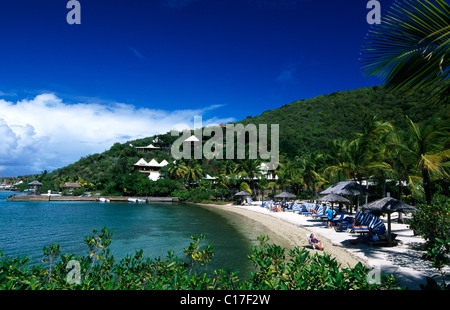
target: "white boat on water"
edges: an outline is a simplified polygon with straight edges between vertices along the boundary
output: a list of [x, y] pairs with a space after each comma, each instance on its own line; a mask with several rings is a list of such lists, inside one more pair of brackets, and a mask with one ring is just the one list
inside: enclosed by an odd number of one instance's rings
[[111, 200], [102, 197], [100, 199], [99, 197], [99, 202], [105, 203], [109, 203], [110, 201]]
[[132, 198], [128, 198], [128, 202], [135, 203], [146, 203], [146, 200], [144, 199], [138, 199]]

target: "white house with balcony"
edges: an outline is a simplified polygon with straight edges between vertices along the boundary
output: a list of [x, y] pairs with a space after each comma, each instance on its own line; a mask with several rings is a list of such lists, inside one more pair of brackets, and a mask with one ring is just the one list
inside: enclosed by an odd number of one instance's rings
[[160, 169], [168, 164], [169, 163], [165, 160], [164, 160], [159, 163], [154, 159], [153, 159], [149, 162], [148, 162], [142, 158], [138, 161], [138, 162], [133, 165], [134, 169], [140, 172], [140, 173], [147, 174], [149, 179], [153, 181], [157, 181], [160, 177]]

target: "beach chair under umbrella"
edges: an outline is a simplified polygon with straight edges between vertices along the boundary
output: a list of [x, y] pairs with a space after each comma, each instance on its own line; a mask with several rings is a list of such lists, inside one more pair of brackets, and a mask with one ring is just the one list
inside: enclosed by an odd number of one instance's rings
[[395, 212], [401, 212], [405, 213], [410, 212], [415, 212], [419, 210], [416, 207], [409, 205], [401, 201], [391, 197], [387, 197], [380, 199], [364, 205], [360, 208], [364, 210], [369, 210], [372, 212], [380, 212], [387, 215], [388, 223], [388, 246], [392, 246], [391, 229], [391, 220], [390, 215]]
[[[247, 196], [251, 196], [251, 194], [245, 191], [242, 191], [237, 193], [236, 192], [235, 196], [239, 196], [243, 197]], [[238, 201], [237, 204], [239, 204]]]

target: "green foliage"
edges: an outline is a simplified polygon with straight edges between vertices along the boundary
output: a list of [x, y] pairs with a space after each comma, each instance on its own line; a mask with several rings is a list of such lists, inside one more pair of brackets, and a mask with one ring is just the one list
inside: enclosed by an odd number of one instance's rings
[[405, 90], [412, 93], [424, 87], [440, 82], [443, 86], [436, 94], [436, 101], [445, 104], [449, 103], [450, 85], [448, 75], [450, 63], [448, 59], [450, 31], [448, 26], [450, 22], [450, 6], [448, 1], [440, 0], [405, 0], [400, 3], [392, 6], [385, 15], [381, 24], [370, 31], [363, 52], [362, 62], [363, 68], [368, 75], [374, 75], [382, 78], [391, 89]]
[[208, 190], [194, 189], [189, 192], [189, 197], [188, 201], [196, 203], [206, 202], [211, 200], [213, 196], [213, 192]]
[[368, 268], [359, 263], [354, 268], [342, 268], [335, 259], [326, 254], [320, 255], [316, 253], [312, 255], [308, 250], [295, 248], [289, 251], [289, 257], [286, 256], [286, 250], [278, 246], [268, 244], [268, 239], [264, 237], [259, 237], [260, 242], [260, 246], [253, 248], [253, 254], [249, 256], [256, 269], [250, 276], [250, 281], [251, 285], [248, 289], [281, 290], [308, 290], [312, 289], [321, 290], [355, 290], [392, 289], [396, 288], [396, 282], [389, 278], [380, 284], [370, 284], [367, 280]]
[[200, 252], [200, 248], [199, 243], [206, 237], [203, 235], [198, 236], [200, 237], [195, 236], [191, 236], [192, 241], [189, 246], [189, 247], [184, 250], [185, 254], [189, 258], [190, 262], [191, 270], [190, 268], [189, 274], [191, 274], [193, 270], [196, 265], [206, 266], [211, 260], [214, 255], [213, 248], [209, 244], [206, 249]]
[[446, 273], [443, 269], [449, 263], [449, 259], [447, 255], [450, 243], [450, 239], [445, 240], [437, 238], [435, 241], [434, 246], [428, 249], [427, 255], [432, 262], [434, 267], [439, 271], [439, 275], [442, 279], [442, 283], [439, 285], [435, 279], [427, 277], [427, 284], [421, 286], [422, 289], [429, 290], [431, 289], [436, 290], [450, 290], [450, 284], [447, 285], [445, 281]]
[[324, 153], [328, 148], [329, 140], [354, 140], [354, 133], [363, 132], [365, 117], [377, 114], [380, 120], [391, 122], [399, 131], [406, 131], [408, 127], [408, 121], [405, 116], [407, 116], [415, 122], [419, 123], [432, 118], [435, 114], [444, 118], [449, 116], [444, 106], [430, 108], [430, 89], [423, 89], [405, 97], [402, 93], [391, 92], [380, 86], [337, 92], [308, 99], [296, 101], [277, 109], [267, 111], [250, 119], [245, 119], [239, 122], [243, 124], [280, 124], [280, 152], [291, 158], [311, 152]]
[[422, 204], [418, 206], [419, 211], [413, 214], [413, 218], [410, 224], [411, 229], [413, 229], [415, 233], [423, 237], [428, 242], [429, 248], [433, 248], [437, 239], [441, 239], [446, 240], [450, 239], [450, 198], [442, 195], [435, 195], [433, 205]]
[[[117, 262], [111, 254], [108, 248], [111, 242], [111, 233], [104, 227], [99, 234], [95, 229], [92, 236], [85, 236], [85, 243], [88, 247], [90, 255], [81, 257], [66, 254], [59, 257], [59, 261], [53, 264], [60, 252], [60, 247], [54, 244], [49, 247], [44, 247], [45, 262], [50, 262], [48, 270], [43, 266], [28, 266], [30, 259], [4, 257], [0, 250], [0, 289], [51, 290], [61, 289], [80, 290], [146, 289], [153, 290], [189, 290], [193, 289], [208, 290], [222, 289], [231, 290], [252, 290], [319, 289], [357, 289], [361, 290], [384, 289], [398, 289], [396, 281], [391, 276], [379, 284], [370, 284], [367, 280], [368, 269], [359, 263], [353, 268], [342, 268], [335, 259], [326, 254], [320, 255], [316, 253], [312, 255], [304, 249], [295, 248], [286, 255], [286, 250], [268, 243], [268, 238], [259, 237], [260, 246], [252, 247], [252, 254], [248, 258], [253, 262], [255, 269], [246, 280], [241, 280], [232, 271], [221, 269], [213, 271], [207, 274], [200, 271], [210, 262], [214, 255], [213, 248], [209, 245], [203, 247], [200, 243], [204, 240], [204, 236], [192, 236], [190, 245], [184, 250], [188, 262], [182, 261], [170, 250], [165, 258], [144, 258], [142, 250], [135, 252], [134, 256], [129, 255]], [[79, 273], [79, 283], [68, 281], [73, 270]]]
[[58, 256], [61, 250], [61, 248], [60, 246], [55, 244], [56, 243], [52, 243], [48, 248], [44, 246], [43, 250], [44, 258], [42, 261], [43, 262], [49, 262], [48, 276], [48, 280], [49, 282], [51, 281], [52, 269], [53, 260]]
[[[84, 186], [80, 191], [100, 192], [104, 195], [119, 196], [174, 196], [183, 201], [203, 202], [212, 200], [235, 201], [234, 194], [241, 190], [240, 186], [248, 184], [244, 189], [252, 193], [252, 198], [274, 196], [277, 190], [287, 190], [302, 198], [315, 198], [321, 189], [344, 178], [353, 178], [360, 180], [364, 177], [375, 176], [378, 180], [377, 196], [384, 196], [387, 189], [400, 198], [402, 194], [413, 195], [412, 205], [421, 200], [424, 192], [430, 197], [430, 193], [440, 186], [448, 192], [445, 179], [448, 174], [448, 146], [436, 142], [437, 136], [433, 134], [429, 144], [432, 148], [424, 153], [411, 129], [411, 124], [420, 129], [421, 137], [427, 137], [425, 128], [440, 129], [439, 141], [448, 141], [448, 112], [443, 106], [429, 107], [430, 90], [422, 89], [409, 96], [388, 91], [382, 86], [338, 92], [309, 99], [296, 101], [273, 110], [267, 111], [258, 116], [247, 118], [240, 122], [244, 125], [253, 124], [267, 124], [270, 138], [270, 124], [280, 124], [280, 158], [276, 181], [263, 178], [259, 169], [259, 159], [229, 160], [206, 159], [196, 160], [173, 160], [170, 153], [170, 146], [177, 137], [172, 137], [169, 133], [114, 145], [107, 151], [81, 158], [78, 162], [50, 173], [46, 170], [36, 178], [43, 184], [42, 191], [61, 191], [63, 182], [77, 182]], [[164, 179], [152, 182], [143, 174], [133, 170], [133, 166], [140, 158], [161, 160], [166, 159], [170, 164], [160, 169]], [[162, 149], [146, 153], [136, 150], [135, 145], [149, 145], [156, 137]], [[407, 187], [393, 188], [384, 181], [388, 179], [401, 180], [408, 182]], [[207, 174], [217, 178], [205, 185], [203, 179]]]

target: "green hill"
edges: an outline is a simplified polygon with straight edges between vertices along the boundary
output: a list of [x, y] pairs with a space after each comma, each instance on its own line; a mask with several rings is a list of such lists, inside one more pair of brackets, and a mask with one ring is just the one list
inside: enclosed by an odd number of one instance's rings
[[[379, 119], [392, 122], [397, 130], [401, 131], [407, 127], [406, 116], [410, 117], [414, 122], [425, 122], [437, 117], [448, 120], [448, 110], [446, 106], [433, 107], [428, 103], [429, 93], [422, 91], [406, 98], [400, 95], [385, 91], [384, 87], [377, 86], [366, 88], [337, 92], [308, 99], [295, 101], [273, 110], [267, 111], [258, 116], [247, 118], [237, 123], [248, 124], [280, 124], [280, 153], [290, 158], [310, 152], [325, 152], [329, 141], [333, 139], [351, 139], [354, 132], [361, 132], [365, 116], [378, 115]], [[150, 160], [154, 158], [159, 162], [164, 159], [171, 163], [170, 147], [177, 138], [167, 133], [160, 135], [127, 142], [122, 144], [116, 143], [109, 150], [99, 154], [89, 155], [72, 164], [50, 173], [43, 174], [39, 178], [45, 185], [43, 190], [54, 189], [60, 189], [62, 183], [70, 181], [76, 181], [83, 184], [88, 190], [102, 190], [108, 193], [120, 193], [127, 184], [134, 180], [142, 186], [146, 182], [139, 173], [133, 173], [132, 165], [142, 158]], [[164, 149], [153, 151], [149, 153], [138, 152], [133, 146], [142, 146], [150, 144], [156, 136], [159, 140], [159, 144]], [[204, 160], [199, 162], [205, 172], [213, 174], [217, 166], [222, 165], [224, 161], [216, 161], [208, 162]], [[178, 188], [175, 184], [166, 184], [168, 191]]]
[[379, 119], [392, 122], [398, 130], [405, 129], [407, 125], [405, 116], [409, 117], [416, 122], [422, 122], [428, 120], [437, 115], [448, 118], [448, 110], [444, 106], [432, 108], [428, 102], [428, 95], [425, 91], [417, 93], [407, 98], [385, 91], [383, 87], [377, 86], [370, 88], [365, 88], [328, 94], [309, 99], [296, 101], [273, 110], [267, 111], [258, 116], [245, 119], [239, 122], [245, 124], [251, 123], [260, 124], [280, 124], [280, 152], [285, 154], [289, 157], [315, 151], [321, 152], [326, 149], [328, 141], [335, 139], [350, 139], [353, 133], [362, 131], [364, 116], [378, 115]]

